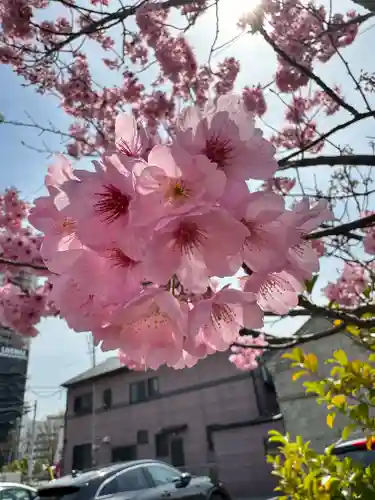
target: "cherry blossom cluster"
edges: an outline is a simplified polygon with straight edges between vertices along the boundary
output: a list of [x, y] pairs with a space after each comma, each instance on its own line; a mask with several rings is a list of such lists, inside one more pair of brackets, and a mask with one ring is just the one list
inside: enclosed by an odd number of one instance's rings
[[259, 359], [264, 352], [264, 348], [268, 345], [263, 334], [256, 337], [251, 335], [243, 336], [238, 336], [237, 341], [239, 343], [234, 343], [231, 347], [231, 353], [228, 359], [239, 369], [245, 371], [249, 371], [257, 368]]
[[[23, 223], [28, 215], [28, 206], [20, 197], [18, 191], [14, 188], [9, 188], [0, 198], [0, 256], [11, 261], [20, 262], [36, 265], [43, 265], [40, 255], [41, 236], [37, 234], [29, 228], [25, 227]], [[0, 264], [0, 272], [4, 272], [7, 267]]]
[[[277, 0], [262, 0], [260, 6], [253, 12], [242, 17], [238, 25], [243, 29], [251, 28], [256, 32], [260, 26], [265, 26], [271, 39], [292, 61], [311, 71], [315, 62], [327, 62], [336, 54], [337, 50], [351, 44], [355, 39], [358, 33], [358, 23], [351, 22], [356, 16], [355, 12], [351, 11], [346, 14], [332, 14], [329, 8], [309, 2], [308, 4], [299, 0], [281, 1]], [[281, 92], [292, 92], [307, 84], [309, 80], [307, 72], [300, 69], [279, 54], [278, 61], [279, 65], [276, 75], [276, 84]]]
[[365, 292], [369, 289], [371, 282], [371, 269], [367, 268], [360, 263], [352, 262], [346, 262], [343, 270], [338, 280], [334, 283], [330, 283], [325, 287], [324, 292], [327, 297], [330, 301], [346, 307], [356, 307], [366, 300]]
[[35, 337], [38, 333], [37, 326], [41, 319], [47, 316], [59, 314], [54, 305], [50, 300], [51, 285], [47, 282], [41, 286], [33, 287], [23, 287], [18, 280], [16, 285], [12, 279], [8, 278], [0, 289], [0, 324], [9, 328], [19, 334], [29, 337]]
[[[156, 368], [163, 364], [177, 368], [191, 366], [200, 359], [216, 351], [226, 351], [237, 340], [240, 328], [256, 329], [262, 327], [264, 311], [285, 314], [298, 304], [298, 295], [304, 290], [304, 282], [320, 269], [318, 254], [305, 236], [332, 216], [324, 200], [312, 205], [304, 198], [291, 209], [286, 209], [283, 195], [270, 191], [250, 191], [247, 180], [265, 180], [273, 177], [276, 171], [275, 148], [255, 126], [254, 115], [247, 110], [241, 98], [228, 94], [207, 102], [204, 107], [188, 107], [180, 115], [171, 138], [167, 143], [150, 137], [131, 115], [122, 114], [116, 119], [115, 142], [93, 165], [94, 171], [74, 169], [66, 158], [60, 156], [46, 177], [47, 196], [36, 199], [28, 220], [44, 234], [41, 256], [52, 275], [49, 279], [52, 289], [50, 297], [69, 326], [77, 331], [91, 331], [95, 341], [104, 350], [121, 349], [123, 361], [130, 366]], [[247, 274], [239, 280], [239, 287], [221, 285], [220, 279], [235, 276], [243, 268]], [[233, 359], [237, 365], [254, 366], [255, 358], [239, 361], [241, 354], [235, 350]]]
[[[365, 234], [363, 242], [364, 250], [368, 253], [374, 255], [375, 255], [375, 228], [373, 225], [372, 227], [366, 228], [364, 231]], [[366, 211], [363, 215], [363, 216], [367, 216], [374, 215], [375, 211]]]
[[[63, 109], [74, 121], [68, 132], [71, 138], [67, 144], [67, 153], [75, 158], [103, 151], [107, 144], [114, 141], [115, 125], [114, 116], [128, 104], [137, 118], [144, 121], [150, 134], [156, 136], [160, 127], [170, 128], [174, 126], [180, 105], [194, 100], [196, 104], [203, 105], [209, 97], [223, 95], [232, 91], [240, 71], [240, 62], [233, 57], [227, 57], [217, 62], [216, 67], [198, 62], [194, 48], [189, 42], [183, 30], [171, 29], [170, 13], [175, 9], [191, 27], [210, 5], [206, 0], [198, 0], [172, 9], [160, 8], [161, 2], [146, 2], [135, 9], [134, 19], [137, 30], [126, 31], [120, 50], [111, 34], [116, 25], [122, 34], [121, 1], [116, 5], [108, 0], [93, 0], [89, 9], [85, 2], [59, 2], [59, 16], [49, 19], [52, 3], [48, 0], [0, 0], [0, 63], [10, 65], [16, 72], [41, 93], [51, 93], [60, 98]], [[358, 23], [353, 22], [354, 11], [345, 15], [330, 13], [322, 6], [300, 0], [262, 0], [260, 7], [262, 25], [272, 41], [294, 61], [310, 70], [316, 61], [327, 62], [337, 50], [352, 43], [358, 32]], [[102, 61], [105, 69], [119, 73], [121, 82], [117, 86], [102, 87], [93, 80], [89, 62], [84, 50], [86, 37], [105, 51]], [[299, 147], [318, 137], [315, 121], [290, 125], [273, 139], [277, 147]], [[309, 75], [279, 57], [275, 80], [278, 91], [289, 92], [299, 89], [308, 83]], [[247, 108], [260, 116], [268, 109], [262, 88], [255, 81], [243, 88], [242, 95]], [[250, 13], [241, 20], [240, 26], [243, 30], [254, 25], [254, 14]], [[147, 86], [141, 79], [150, 65], [157, 68], [155, 77], [146, 77]], [[59, 46], [64, 54], [63, 60], [59, 60]], [[324, 145], [321, 141], [313, 151], [318, 151]], [[98, 29], [86, 29], [92, 26], [99, 22]], [[330, 103], [332, 111], [336, 104]]]

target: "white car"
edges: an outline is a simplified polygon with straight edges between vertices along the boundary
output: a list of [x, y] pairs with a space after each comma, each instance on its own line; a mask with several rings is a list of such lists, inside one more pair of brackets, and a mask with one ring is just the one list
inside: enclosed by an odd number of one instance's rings
[[37, 496], [37, 490], [30, 486], [24, 484], [7, 482], [0, 482], [0, 500], [34, 500]]

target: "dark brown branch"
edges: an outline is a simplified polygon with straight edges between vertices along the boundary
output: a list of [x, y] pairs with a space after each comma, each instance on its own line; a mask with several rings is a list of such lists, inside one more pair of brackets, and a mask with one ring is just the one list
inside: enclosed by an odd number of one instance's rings
[[361, 155], [348, 155], [326, 156], [320, 156], [308, 158], [302, 158], [299, 160], [288, 161], [286, 162], [282, 160], [279, 162], [279, 166], [278, 171], [282, 171], [287, 169], [294, 168], [309, 167], [322, 165], [333, 166], [341, 165], [364, 166], [375, 166], [375, 155], [359, 154]]
[[338, 226], [314, 232], [305, 236], [305, 238], [309, 240], [316, 239], [329, 236], [346, 235], [351, 231], [355, 230], [362, 229], [369, 227], [375, 224], [375, 214], [370, 215], [345, 224], [338, 225]]
[[[64, 47], [80, 37], [86, 35], [94, 33], [103, 29], [109, 25], [110, 23], [112, 27], [119, 22], [123, 21], [129, 17], [135, 15], [136, 11], [148, 1], [144, 0], [137, 5], [127, 7], [123, 7], [120, 9], [107, 15], [98, 21], [93, 22], [82, 28], [79, 32], [73, 33], [66, 37], [66, 39], [61, 42], [54, 45], [51, 49], [46, 52], [46, 58], [55, 52], [59, 52]], [[163, 2], [153, 3], [153, 8], [163, 10], [175, 7], [175, 8], [190, 4], [194, 0], [166, 0]]]
[[[345, 329], [345, 324], [341, 324], [332, 328], [321, 332], [308, 334], [302, 336], [298, 336], [290, 339], [286, 338], [277, 338], [270, 335], [266, 336], [267, 345], [263, 347], [256, 344], [243, 344], [239, 342], [232, 343], [232, 347], [233, 346], [244, 348], [262, 349], [269, 350], [281, 350], [286, 349], [312, 341], [317, 340], [331, 336]], [[275, 343], [271, 343], [276, 340], [278, 341]]]
[[341, 107], [351, 113], [355, 117], [360, 114], [354, 107], [347, 103], [335, 92], [319, 77], [309, 69], [303, 65], [292, 59], [286, 52], [276, 45], [270, 36], [266, 32], [263, 27], [259, 27], [259, 31], [265, 40], [281, 58], [288, 62], [292, 66], [298, 69], [302, 73], [307, 76], [312, 80], [335, 102]]
[[293, 158], [315, 146], [321, 142], [327, 139], [334, 134], [351, 126], [358, 122], [371, 117], [375, 117], [375, 110], [358, 114], [357, 116], [349, 120], [334, 127], [326, 133], [322, 134], [316, 139], [312, 141], [293, 153], [290, 154], [286, 157], [278, 161], [280, 168], [286, 164]]
[[46, 266], [38, 265], [30, 263], [14, 261], [9, 259], [7, 259], [0, 257], [0, 264], [4, 264], [12, 266], [19, 267], [28, 268], [36, 270], [46, 271], [50, 272]]
[[356, 311], [354, 309], [352, 312], [348, 311], [344, 311], [339, 309], [331, 309], [327, 307], [319, 306], [310, 302], [307, 298], [301, 295], [299, 298], [299, 305], [305, 309], [309, 312], [311, 316], [315, 315], [325, 317], [331, 319], [339, 320], [343, 321], [347, 325], [354, 325], [365, 330], [371, 328], [375, 326], [375, 319], [361, 319], [356, 315]]

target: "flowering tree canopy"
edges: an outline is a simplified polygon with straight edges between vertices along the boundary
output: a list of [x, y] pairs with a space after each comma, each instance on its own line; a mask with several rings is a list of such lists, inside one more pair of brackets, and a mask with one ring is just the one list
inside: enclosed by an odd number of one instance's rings
[[[191, 366], [212, 352], [231, 350], [230, 360], [242, 369], [253, 369], [264, 349], [281, 348], [350, 328], [363, 343], [369, 342], [375, 323], [374, 294], [375, 214], [372, 210], [371, 168], [375, 163], [372, 145], [358, 154], [334, 141], [336, 133], [375, 116], [372, 105], [375, 77], [367, 71], [355, 76], [344, 56], [346, 47], [356, 43], [361, 30], [375, 15], [371, 12], [335, 13], [331, 7], [300, 0], [264, 0], [238, 20], [239, 35], [223, 44], [228, 52], [238, 37], [261, 37], [276, 55], [272, 82], [257, 82], [241, 87], [240, 61], [229, 55], [214, 65], [213, 58], [219, 44], [221, 0], [174, 0], [134, 2], [127, 7], [112, 0], [95, 0], [80, 4], [71, 0], [1, 0], [0, 60], [41, 93], [57, 96], [72, 122], [67, 132], [33, 122], [22, 123], [3, 117], [1, 126], [26, 126], [62, 136], [65, 156], [57, 155], [45, 176], [46, 193], [30, 206], [21, 199], [16, 189], [8, 189], [0, 199], [0, 263], [6, 280], [0, 290], [0, 323], [24, 335], [34, 336], [42, 316], [59, 315], [77, 332], [90, 331], [103, 350], [120, 349], [122, 361], [133, 369]], [[332, 318], [332, 329], [295, 338], [277, 338], [264, 331], [265, 317], [314, 316]], [[206, 61], [200, 63], [196, 48], [188, 39], [188, 31], [213, 10], [217, 29]], [[329, 85], [315, 70], [337, 58], [342, 62], [355, 88], [348, 99], [346, 88]], [[93, 44], [103, 52], [102, 69], [121, 76], [121, 85], [101, 87], [93, 77], [88, 53]], [[319, 274], [319, 259], [328, 259], [340, 270], [335, 281], [324, 283], [324, 300], [315, 293]], [[277, 130], [264, 120], [274, 99], [284, 104], [283, 126]], [[38, 286], [22, 287], [19, 276], [38, 275]], [[91, 170], [81, 168], [81, 159], [94, 156]], [[326, 166], [331, 170], [319, 183], [319, 168]], [[146, 70], [153, 70], [152, 82], [145, 79]], [[303, 172], [315, 167], [309, 181]], [[324, 125], [337, 117], [330, 129]]]

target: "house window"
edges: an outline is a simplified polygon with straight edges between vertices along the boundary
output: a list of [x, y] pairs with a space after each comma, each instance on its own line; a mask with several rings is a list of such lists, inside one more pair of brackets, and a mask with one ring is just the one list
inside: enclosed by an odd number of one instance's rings
[[130, 384], [130, 403], [137, 403], [146, 401], [155, 398], [159, 394], [158, 379], [155, 377], [151, 378]]
[[103, 393], [103, 408], [106, 410], [110, 409], [112, 406], [112, 393], [111, 389], [105, 389]]
[[159, 458], [164, 458], [169, 456], [169, 435], [165, 433], [155, 434], [155, 447], [156, 457]]
[[76, 397], [74, 400], [74, 413], [77, 415], [83, 415], [87, 414], [92, 413], [93, 408], [92, 393], [88, 393]]
[[92, 464], [92, 460], [91, 453], [92, 447], [90, 443], [86, 443], [88, 444], [83, 444], [74, 446], [73, 451], [72, 469], [80, 471], [90, 468]]
[[139, 430], [137, 433], [137, 444], [141, 444], [140, 445], [144, 444], [148, 444], [149, 440], [148, 435], [148, 431], [146, 430]]
[[112, 451], [112, 462], [132, 461], [137, 459], [137, 450], [136, 446], [132, 445], [128, 446], [113, 447]]

